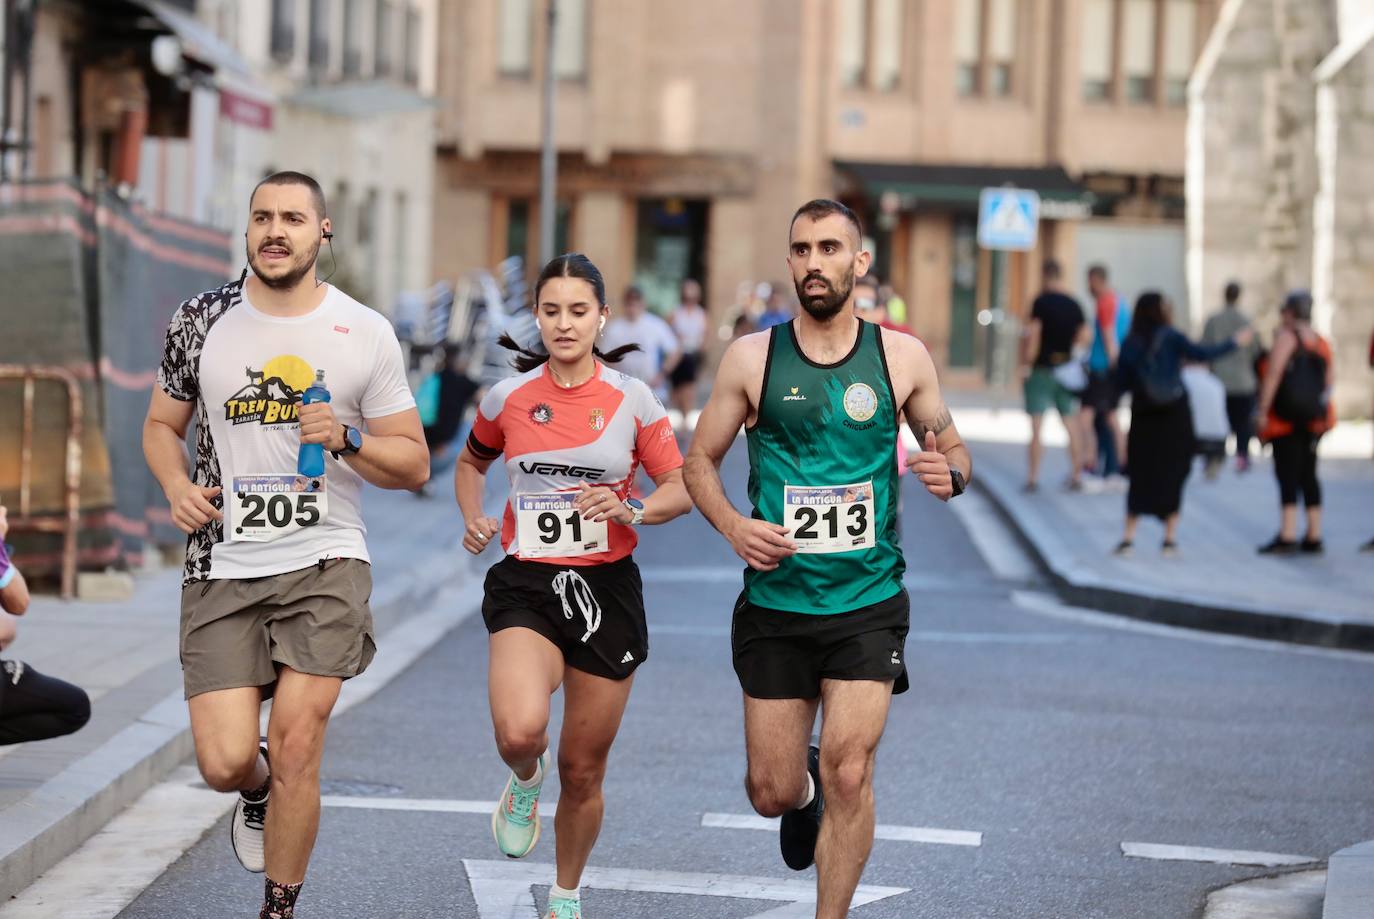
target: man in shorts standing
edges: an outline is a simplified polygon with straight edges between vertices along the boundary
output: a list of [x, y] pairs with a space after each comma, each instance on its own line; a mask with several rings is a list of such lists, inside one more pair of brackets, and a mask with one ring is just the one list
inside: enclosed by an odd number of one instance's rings
[[[320, 821], [319, 773], [326, 727], [343, 680], [363, 672], [375, 652], [369, 607], [371, 579], [360, 504], [362, 482], [393, 489], [416, 489], [428, 479], [428, 454], [395, 334], [385, 318], [315, 277], [319, 248], [331, 234], [323, 194], [312, 177], [285, 171], [265, 178], [252, 194], [246, 248], [251, 274], [184, 302], [172, 318], [144, 432], [144, 453], [169, 502], [174, 522], [189, 535], [181, 607], [181, 657], [199, 769], [212, 789], [240, 794], [231, 826], [232, 847], [246, 870], [267, 873], [261, 919], [291, 919]], [[297, 475], [301, 445], [323, 445], [324, 475]], [[265, 749], [259, 746], [260, 703], [274, 697]], [[188, 474], [184, 439], [193, 413], [197, 421], [193, 469]], [[301, 404], [302, 392], [322, 381], [332, 400]]]
[[[972, 465], [940, 394], [934, 363], [919, 340], [854, 316], [854, 285], [871, 263], [856, 216], [839, 202], [820, 199], [801, 206], [791, 224], [788, 262], [803, 310], [795, 320], [740, 338], [727, 349], [685, 463], [685, 482], [698, 508], [750, 566], [734, 612], [732, 642], [735, 668], [744, 692], [748, 795], [759, 814], [782, 817], [780, 842], [785, 863], [797, 871], [818, 864], [817, 919], [845, 917], [871, 849], [874, 828], [873, 767], [892, 695], [908, 688], [903, 654], [910, 614], [896, 520], [898, 477], [891, 450], [903, 411], [924, 449], [909, 460], [912, 472], [942, 501], [964, 491]], [[736, 511], [724, 493], [718, 466], [744, 424], [749, 443], [751, 517]], [[822, 718], [819, 746], [807, 746], [819, 708]]]
[[1074, 490], [1080, 489], [1082, 462], [1086, 446], [1078, 415], [1078, 398], [1061, 381], [1056, 371], [1076, 361], [1075, 348], [1087, 344], [1088, 332], [1082, 306], [1060, 286], [1062, 273], [1058, 261], [1046, 260], [1042, 268], [1044, 289], [1033, 302], [1021, 343], [1020, 358], [1025, 405], [1031, 424], [1027, 477], [1024, 489], [1028, 494], [1036, 491], [1043, 450], [1041, 431], [1044, 413], [1051, 407], [1056, 408], [1068, 434], [1071, 471], [1067, 486]]

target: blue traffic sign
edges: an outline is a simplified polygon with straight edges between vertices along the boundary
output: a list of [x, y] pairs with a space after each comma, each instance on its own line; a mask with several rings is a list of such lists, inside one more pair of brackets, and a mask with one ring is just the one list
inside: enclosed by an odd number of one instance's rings
[[977, 236], [979, 245], [986, 249], [1023, 251], [1033, 249], [1036, 245], [1040, 205], [1039, 195], [1035, 191], [1008, 187], [989, 187], [980, 192]]

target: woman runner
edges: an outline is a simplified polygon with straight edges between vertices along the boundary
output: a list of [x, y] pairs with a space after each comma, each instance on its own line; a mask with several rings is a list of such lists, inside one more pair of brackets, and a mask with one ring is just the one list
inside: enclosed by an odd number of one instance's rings
[[[490, 634], [489, 699], [499, 755], [512, 770], [491, 821], [498, 848], [510, 858], [527, 856], [541, 835], [537, 801], [546, 773], [551, 694], [563, 685], [564, 717], [557, 758], [561, 789], [555, 822], [557, 874], [545, 919], [581, 919], [579, 883], [603, 819], [602, 785], [608, 754], [621, 722], [635, 671], [649, 653], [640, 575], [632, 557], [638, 525], [666, 523], [692, 507], [682, 481], [682, 458], [665, 411], [645, 383], [605, 366], [638, 346], [630, 345], [603, 355], [593, 345], [608, 316], [603, 276], [584, 255], [573, 253], [551, 260], [535, 283], [534, 310], [546, 355], [523, 350], [507, 338], [502, 343], [520, 352], [512, 364], [522, 373], [494, 385], [483, 400], [457, 466], [455, 488], [465, 524], [464, 548], [479, 555], [498, 534], [506, 556], [486, 574], [483, 616]], [[511, 491], [502, 522], [484, 515], [484, 475], [494, 460], [504, 453]], [[629, 496], [640, 464], [659, 487], [642, 502]]]

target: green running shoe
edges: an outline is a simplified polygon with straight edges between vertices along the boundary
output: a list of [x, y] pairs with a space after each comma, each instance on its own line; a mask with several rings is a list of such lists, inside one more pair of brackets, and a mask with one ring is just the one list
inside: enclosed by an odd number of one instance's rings
[[[538, 801], [543, 783], [528, 789], [519, 786], [512, 772], [492, 817], [492, 830], [499, 849], [509, 858], [522, 858], [533, 849], [540, 836], [540, 819], [538, 813]], [[541, 774], [546, 775], [547, 765], [547, 754], [542, 754], [539, 760]]]
[[579, 899], [559, 898], [550, 898], [549, 907], [545, 919], [582, 919]]

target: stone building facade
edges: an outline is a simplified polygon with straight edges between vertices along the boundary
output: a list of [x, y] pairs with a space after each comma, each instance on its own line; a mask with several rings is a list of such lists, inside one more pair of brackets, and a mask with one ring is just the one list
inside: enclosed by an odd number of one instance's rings
[[1367, 165], [1374, 152], [1374, 7], [1342, 0], [1226, 0], [1190, 84], [1188, 172], [1189, 287], [1194, 301], [1217, 302], [1226, 282], [1238, 279], [1245, 290], [1244, 302], [1266, 332], [1278, 322], [1278, 306], [1289, 288], [1310, 288], [1314, 296], [1314, 323], [1336, 348], [1336, 402], [1342, 415], [1368, 414], [1373, 390], [1367, 356], [1374, 324], [1374, 179]]
[[[1058, 256], [1078, 289], [1088, 263], [1106, 260], [1129, 298], [1150, 285], [1166, 289], [1185, 309], [1183, 193], [1186, 79], [1221, 0], [703, 0], [681, 4], [617, 0], [558, 0], [562, 21], [555, 44], [560, 165], [558, 248], [584, 250], [602, 266], [614, 294], [633, 281], [649, 287], [652, 304], [664, 309], [681, 274], [704, 275], [709, 306], [724, 319], [742, 286], [786, 280], [786, 219], [802, 200], [837, 195], [861, 213], [877, 256], [876, 271], [906, 298], [913, 326], [947, 367], [976, 376], [985, 356], [978, 316], [999, 300], [1019, 311], [1039, 287], [1041, 259]], [[433, 265], [440, 278], [494, 265], [510, 254], [537, 258], [539, 110], [545, 0], [469, 0], [440, 6], [437, 96], [440, 100]], [[1004, 273], [973, 243], [978, 190], [1010, 182], [1039, 190], [1045, 200], [1038, 249], [1008, 258]]]

